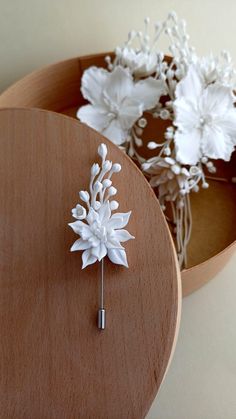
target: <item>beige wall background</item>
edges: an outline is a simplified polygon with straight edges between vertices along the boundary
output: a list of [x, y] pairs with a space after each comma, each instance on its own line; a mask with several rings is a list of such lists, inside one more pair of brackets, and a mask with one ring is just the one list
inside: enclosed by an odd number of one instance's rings
[[[144, 0], [33, 0], [0, 0], [0, 89], [2, 90], [15, 81], [35, 69], [60, 60], [79, 55], [110, 50], [124, 41], [129, 30], [141, 28], [144, 16], [150, 16], [153, 21], [163, 20], [169, 11], [174, 10], [187, 20], [191, 41], [201, 55], [211, 51], [216, 54], [222, 49], [229, 49], [236, 63], [236, 0]], [[161, 390], [146, 419], [236, 419], [236, 413], [236, 255], [228, 265], [214, 280], [199, 291], [184, 300], [180, 334], [174, 359]]]

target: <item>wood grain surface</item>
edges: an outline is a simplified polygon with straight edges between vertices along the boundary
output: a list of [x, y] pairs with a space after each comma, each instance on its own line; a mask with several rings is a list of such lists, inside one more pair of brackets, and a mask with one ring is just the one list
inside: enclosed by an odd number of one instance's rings
[[[236, 200], [235, 187], [230, 186], [226, 189], [224, 184], [218, 184], [213, 182], [210, 189], [191, 196], [194, 227], [188, 250], [188, 269], [182, 270], [182, 287], [184, 296], [196, 290], [212, 278], [227, 262], [236, 247], [236, 230], [232, 227], [236, 222]], [[100, 67], [106, 67], [104, 58], [108, 53], [78, 57], [54, 64], [30, 74], [13, 85], [0, 95], [0, 107], [36, 107], [65, 114], [75, 118], [78, 107], [85, 103], [80, 91], [80, 84], [83, 71], [92, 65]], [[149, 124], [145, 131], [146, 139], [156, 137], [157, 128], [155, 119], [155, 126]], [[158, 127], [159, 139], [167, 121], [158, 121]], [[236, 175], [234, 164], [234, 177]]]
[[[145, 416], [158, 390], [167, 369], [175, 344], [179, 322], [181, 300], [180, 291], [180, 280], [172, 241], [163, 216], [153, 192], [141, 173], [127, 156], [97, 133], [75, 120], [55, 113], [38, 110], [11, 109], [0, 111], [0, 419], [139, 419]], [[98, 263], [81, 271], [81, 252], [70, 253], [69, 249], [76, 237], [67, 224], [72, 221], [71, 209], [78, 199], [77, 191], [88, 187], [91, 164], [96, 160], [98, 144], [103, 140], [108, 146], [110, 160], [122, 163], [122, 171], [114, 179], [121, 211], [133, 210], [128, 230], [137, 238], [126, 245], [130, 269], [114, 265], [105, 260], [105, 304], [107, 311], [107, 329], [99, 332], [96, 325], [98, 298]]]

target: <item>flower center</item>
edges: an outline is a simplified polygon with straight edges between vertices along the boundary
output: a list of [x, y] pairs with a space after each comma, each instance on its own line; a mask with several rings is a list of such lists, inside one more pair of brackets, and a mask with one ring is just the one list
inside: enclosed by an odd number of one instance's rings
[[101, 225], [96, 222], [94, 222], [91, 227], [91, 229], [95, 237], [97, 237], [101, 242], [105, 243], [107, 240], [107, 232], [105, 227]]
[[108, 116], [113, 117], [111, 118], [116, 118], [118, 117], [119, 109], [119, 105], [113, 101], [112, 101], [110, 97], [109, 97], [105, 94], [103, 94], [103, 98], [106, 105], [108, 109]]
[[206, 127], [212, 127], [212, 126], [214, 122], [213, 116], [211, 114], [207, 114], [203, 116], [200, 116], [199, 121], [199, 128], [203, 130]]

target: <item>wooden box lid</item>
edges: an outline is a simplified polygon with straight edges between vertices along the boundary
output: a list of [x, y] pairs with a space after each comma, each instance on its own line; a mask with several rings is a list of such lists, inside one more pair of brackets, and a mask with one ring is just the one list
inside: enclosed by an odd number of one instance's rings
[[[98, 133], [73, 119], [56, 113], [33, 109], [12, 109], [0, 110], [0, 329], [0, 409], [2, 418], [33, 419], [87, 418], [102, 419], [143, 418], [149, 409], [163, 379], [173, 352], [179, 323], [181, 301], [180, 290], [180, 277], [172, 241], [156, 197], [141, 173], [127, 156]], [[107, 143], [110, 159], [122, 164], [122, 172], [115, 179], [120, 206], [124, 212], [132, 209], [133, 213], [129, 225], [129, 231], [137, 238], [126, 245], [130, 269], [114, 266], [106, 260], [105, 283], [105, 293], [107, 312], [107, 328], [101, 332], [96, 327], [96, 314], [98, 299], [98, 263], [81, 271], [81, 253], [70, 253], [69, 249], [76, 237], [66, 223], [71, 222], [71, 209], [78, 199], [77, 192], [88, 185], [91, 164], [96, 160], [98, 144], [102, 142]]]

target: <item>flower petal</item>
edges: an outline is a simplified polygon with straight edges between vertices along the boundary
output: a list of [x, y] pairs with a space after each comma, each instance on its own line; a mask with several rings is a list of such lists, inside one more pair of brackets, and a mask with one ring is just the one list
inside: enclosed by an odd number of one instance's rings
[[111, 261], [116, 264], [122, 265], [126, 267], [128, 267], [127, 259], [125, 250], [121, 249], [108, 249], [108, 256]]
[[83, 228], [87, 226], [88, 225], [81, 221], [76, 221], [72, 223], [68, 223], [68, 225], [72, 228], [75, 233], [80, 235]]
[[121, 242], [125, 242], [131, 239], [132, 239], [136, 238], [130, 234], [127, 230], [121, 229], [123, 230], [116, 230], [115, 233], [115, 237], [117, 240]]
[[127, 140], [128, 133], [127, 130], [122, 128], [120, 123], [118, 119], [113, 119], [109, 124], [102, 132], [102, 134], [112, 142], [117, 145], [121, 145], [123, 143]]
[[107, 224], [108, 227], [114, 229], [120, 229], [126, 226], [129, 220], [131, 213], [131, 211], [130, 211], [126, 213], [117, 213], [113, 214]]
[[236, 145], [236, 109], [234, 108], [230, 109], [228, 109], [226, 114], [219, 117], [218, 125], [225, 133], [225, 134], [230, 136], [234, 145]]
[[106, 84], [104, 92], [104, 96], [107, 97], [112, 102], [118, 105], [120, 105], [124, 98], [130, 96], [133, 86], [133, 80], [129, 70], [124, 68], [120, 66], [116, 66], [114, 70], [110, 73], [109, 72], [109, 77]]
[[107, 249], [105, 245], [103, 244], [105, 243], [100, 243], [98, 246], [91, 249], [91, 254], [96, 257], [99, 261], [105, 257], [107, 253]]
[[176, 126], [181, 130], [186, 130], [184, 131], [190, 132], [199, 125], [199, 113], [197, 109], [197, 105], [196, 102], [183, 98], [181, 98], [174, 101], [173, 105], [175, 113], [175, 117], [174, 124]]
[[91, 254], [91, 250], [89, 249], [87, 250], [85, 250], [82, 255], [82, 260], [83, 264], [82, 265], [82, 269], [83, 269], [87, 266], [96, 262], [97, 260], [97, 258], [93, 255]]
[[220, 85], [215, 83], [208, 86], [204, 91], [201, 98], [200, 102], [200, 106], [203, 111], [203, 113], [208, 114], [212, 114], [223, 115], [227, 113], [227, 108], [233, 108], [233, 99], [232, 90], [228, 87]]
[[107, 239], [106, 245], [108, 249], [117, 248], [124, 249], [124, 247], [120, 244], [119, 240], [116, 239], [115, 235], [113, 236], [109, 236], [108, 241]]
[[195, 129], [187, 133], [183, 133], [179, 130], [176, 131], [174, 140], [175, 142], [177, 152], [176, 153], [177, 159], [180, 163], [185, 164], [194, 165], [192, 164], [197, 164], [202, 155], [201, 150], [201, 136], [199, 130]]
[[102, 224], [106, 223], [110, 218], [111, 214], [111, 211], [109, 202], [105, 202], [107, 203], [102, 204], [100, 208], [98, 214], [99, 212], [99, 219]]
[[135, 100], [128, 98], [126, 98], [123, 102], [122, 106], [119, 111], [119, 115], [118, 118], [120, 122], [121, 127], [125, 130], [129, 130], [137, 120], [138, 119], [142, 116], [143, 112], [143, 105], [139, 102]]
[[204, 155], [210, 158], [215, 159], [222, 159], [226, 161], [229, 161], [232, 153], [234, 149], [233, 143], [231, 141], [230, 137], [225, 134], [221, 129], [214, 128], [212, 127], [213, 128], [208, 130], [207, 134], [205, 134], [202, 140], [202, 150]]
[[138, 101], [143, 105], [143, 109], [146, 110], [153, 108], [159, 101], [161, 95], [165, 94], [166, 92], [163, 82], [159, 80], [154, 79], [153, 77], [149, 77], [149, 78], [140, 81], [136, 83], [133, 90], [132, 99], [134, 99]]
[[82, 88], [81, 86], [81, 91], [83, 95], [83, 97], [93, 104], [101, 104], [104, 87], [110, 75], [110, 74], [107, 70], [93, 66], [88, 69], [84, 71], [81, 82]]
[[197, 69], [194, 65], [191, 65], [188, 71], [186, 76], [178, 83], [177, 82], [176, 91], [176, 98], [180, 98], [182, 97], [192, 99], [195, 101], [198, 99], [202, 92], [204, 87], [201, 77]]
[[97, 221], [97, 223], [100, 219], [98, 212], [93, 209], [95, 208], [90, 207], [87, 217], [87, 221], [90, 225], [95, 221]]
[[85, 105], [78, 109], [76, 117], [82, 122], [93, 128], [98, 131], [101, 132], [109, 125], [111, 118], [108, 114], [107, 110], [97, 106], [91, 105]]
[[72, 253], [72, 251], [85, 250], [90, 248], [91, 246], [91, 244], [89, 242], [82, 239], [79, 239], [75, 241], [70, 250]]

